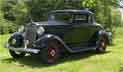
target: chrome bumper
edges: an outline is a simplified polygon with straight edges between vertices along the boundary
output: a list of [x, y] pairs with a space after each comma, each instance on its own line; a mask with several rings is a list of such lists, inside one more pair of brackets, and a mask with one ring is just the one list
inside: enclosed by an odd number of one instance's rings
[[5, 47], [11, 50], [20, 52], [24, 52], [37, 54], [41, 51], [39, 49], [29, 48], [16, 48], [12, 47], [8, 44], [7, 43]]

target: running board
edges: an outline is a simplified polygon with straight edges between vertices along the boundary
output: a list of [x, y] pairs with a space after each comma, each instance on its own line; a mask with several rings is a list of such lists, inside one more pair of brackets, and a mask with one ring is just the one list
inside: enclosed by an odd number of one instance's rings
[[91, 50], [95, 50], [97, 47], [96, 46], [92, 47], [77, 47], [69, 48], [69, 47], [65, 45], [65, 47], [69, 52], [74, 53], [86, 51]]
[[94, 50], [97, 48], [95, 47], [83, 47], [85, 48], [81, 47], [77, 47], [70, 49], [74, 52], [73, 53], [85, 51]]

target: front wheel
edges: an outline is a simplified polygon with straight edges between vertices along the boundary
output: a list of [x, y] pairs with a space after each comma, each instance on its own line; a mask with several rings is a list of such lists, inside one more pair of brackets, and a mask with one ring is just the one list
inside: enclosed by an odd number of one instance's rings
[[21, 58], [25, 56], [25, 53], [23, 52], [17, 52], [10, 50], [9, 51], [10, 55], [14, 58], [16, 59]]
[[55, 63], [58, 59], [60, 55], [60, 52], [59, 47], [60, 47], [58, 43], [56, 42], [58, 41], [50, 41], [47, 46], [48, 47], [44, 48], [41, 50], [41, 54], [40, 54], [42, 58], [43, 62], [50, 64], [51, 64]]
[[99, 52], [105, 52], [108, 44], [107, 41], [108, 40], [104, 37], [102, 37], [98, 40], [97, 45], [96, 51]]

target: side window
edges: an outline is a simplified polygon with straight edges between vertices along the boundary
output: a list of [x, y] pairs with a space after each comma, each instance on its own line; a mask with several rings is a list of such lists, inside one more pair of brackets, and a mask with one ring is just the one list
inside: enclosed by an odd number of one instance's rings
[[64, 22], [69, 23], [70, 19], [71, 21], [72, 15], [73, 14], [67, 13], [56, 13], [54, 16], [54, 18], [55, 20]]
[[73, 22], [76, 23], [74, 22], [79, 23], [88, 23], [88, 15], [81, 14], [78, 14], [74, 15], [74, 17]]

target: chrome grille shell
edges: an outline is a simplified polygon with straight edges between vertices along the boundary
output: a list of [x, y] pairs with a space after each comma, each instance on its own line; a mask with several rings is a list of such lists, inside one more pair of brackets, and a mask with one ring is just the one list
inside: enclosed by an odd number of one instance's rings
[[28, 24], [25, 29], [25, 40], [28, 40], [29, 43], [28, 43], [27, 47], [33, 47], [33, 44], [36, 39], [36, 30], [37, 28], [35, 24], [31, 23], [32, 24]]

